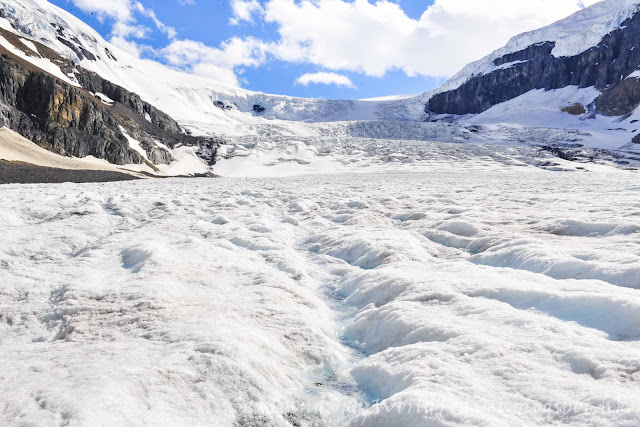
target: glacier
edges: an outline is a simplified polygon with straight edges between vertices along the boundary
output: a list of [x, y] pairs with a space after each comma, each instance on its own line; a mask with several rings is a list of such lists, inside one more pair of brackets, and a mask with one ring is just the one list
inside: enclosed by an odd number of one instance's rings
[[373, 150], [370, 166], [317, 175], [264, 178], [172, 179], [101, 184], [7, 185], [1, 187], [0, 306], [1, 416], [5, 425], [189, 424], [194, 425], [404, 425], [637, 425], [640, 421], [639, 361], [640, 313], [640, 213], [638, 172], [595, 164], [589, 172], [576, 168], [557, 171], [521, 161], [531, 158], [516, 150], [492, 153], [480, 146], [433, 143], [417, 168]]

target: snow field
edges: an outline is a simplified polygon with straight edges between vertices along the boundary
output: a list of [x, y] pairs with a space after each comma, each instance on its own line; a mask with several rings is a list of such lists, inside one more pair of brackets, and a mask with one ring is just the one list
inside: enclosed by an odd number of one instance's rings
[[[475, 168], [493, 169], [496, 165], [531, 166], [560, 171], [589, 171], [612, 170], [602, 164], [620, 165], [612, 153], [584, 149], [581, 156], [583, 160], [571, 161], [564, 160], [539, 147], [533, 147], [523, 143], [543, 140], [547, 143], [564, 145], [577, 137], [576, 133], [561, 129], [522, 128], [499, 125], [483, 126], [483, 131], [478, 134], [447, 123], [371, 122], [337, 122], [312, 125], [315, 134], [304, 136], [292, 135], [287, 127], [274, 125], [251, 129], [259, 136], [233, 138], [219, 149], [219, 161], [213, 168], [213, 173], [227, 177], [285, 177], [315, 174], [330, 174], [350, 172], [366, 173], [391, 171], [420, 172], [427, 168], [448, 166], [453, 169], [471, 165]], [[629, 168], [640, 165], [636, 159], [628, 158]], [[474, 143], [456, 143], [451, 141]]]
[[436, 159], [420, 173], [397, 172], [260, 179], [173, 180], [87, 185], [3, 186], [0, 222], [3, 244], [0, 248], [0, 361], [3, 365], [0, 415], [6, 424], [104, 424], [108, 423], [222, 425], [548, 425], [637, 425], [640, 421], [639, 354], [640, 296], [637, 289], [640, 260], [638, 181], [634, 171], [554, 172], [490, 160], [460, 160], [458, 169]]
[[[310, 269], [295, 251], [296, 227], [291, 224], [299, 214], [286, 208], [293, 200], [279, 203], [257, 193], [238, 194], [235, 184], [220, 192], [207, 180], [117, 186], [60, 186], [61, 193], [51, 193], [51, 187], [32, 188], [30, 206], [16, 198], [10, 210], [1, 212], [7, 234], [0, 257], [2, 290], [1, 355], [3, 366], [9, 367], [1, 380], [3, 400], [2, 418], [8, 423], [46, 425], [68, 422], [72, 424], [133, 423], [147, 424], [288, 425], [294, 422], [307, 424], [322, 419], [337, 425], [344, 422], [342, 410], [358, 406], [357, 393], [341, 392], [355, 387], [344, 369], [353, 352], [339, 344], [332, 317]], [[288, 223], [270, 213], [270, 203], [287, 213]]]

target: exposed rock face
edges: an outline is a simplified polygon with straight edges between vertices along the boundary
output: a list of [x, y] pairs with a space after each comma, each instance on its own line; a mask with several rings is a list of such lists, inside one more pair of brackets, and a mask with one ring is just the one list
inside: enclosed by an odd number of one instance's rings
[[72, 49], [79, 59], [83, 59], [86, 58], [92, 61], [96, 61], [98, 59], [92, 53], [85, 49], [79, 41], [75, 42], [78, 44], [75, 44], [66, 39], [62, 37], [56, 37], [59, 41], [68, 47]]
[[114, 164], [141, 163], [145, 161], [140, 154], [130, 149], [126, 138], [119, 129], [117, 121], [106, 110], [91, 99], [89, 94], [82, 90], [60, 81], [42, 72], [34, 72], [25, 68], [4, 54], [0, 58], [0, 91], [2, 104], [0, 106], [0, 123], [19, 133], [39, 145], [58, 154], [85, 157], [90, 155], [107, 160]]
[[636, 77], [632, 77], [620, 81], [614, 84], [603, 92], [596, 100], [596, 104], [598, 111], [608, 116], [622, 116], [630, 113], [637, 108], [640, 103], [640, 82]]
[[[574, 85], [584, 88], [594, 86], [599, 89], [605, 91], [606, 99], [598, 102], [598, 109], [602, 105], [601, 113], [609, 115], [623, 115], [633, 110], [640, 102], [640, 92], [627, 94], [627, 90], [634, 87], [635, 82], [629, 83], [624, 78], [640, 67], [640, 13], [636, 13], [633, 17], [624, 22], [621, 28], [606, 35], [598, 45], [576, 56], [555, 58], [551, 53], [556, 43], [550, 42], [533, 45], [521, 51], [506, 55], [493, 61], [496, 66], [512, 65], [481, 76], [474, 77], [455, 90], [437, 94], [430, 99], [426, 107], [427, 111], [439, 114], [467, 114], [480, 113], [495, 105], [509, 100], [535, 89], [552, 90]], [[613, 100], [621, 97], [621, 106], [613, 108]]]
[[576, 103], [565, 107], [561, 109], [561, 111], [569, 114], [579, 116], [584, 115], [587, 111], [585, 107], [580, 103]]
[[138, 95], [130, 92], [125, 89], [106, 80], [97, 74], [86, 70], [82, 70], [76, 76], [78, 81], [84, 88], [93, 93], [102, 93], [114, 101], [119, 103], [127, 107], [134, 113], [141, 117], [148, 118], [151, 123], [163, 130], [175, 133], [181, 133], [182, 131], [178, 123], [166, 114], [142, 100]]
[[[173, 160], [171, 154], [159, 144], [172, 148], [179, 144], [195, 146], [205, 161], [215, 165], [217, 148], [224, 142], [213, 138], [198, 138], [188, 135], [171, 117], [142, 100], [139, 96], [102, 78], [98, 75], [76, 66], [44, 46], [38, 44], [38, 51], [59, 65], [65, 73], [73, 72], [81, 87], [77, 87], [56, 78], [13, 55], [5, 49], [0, 48], [0, 126], [6, 126], [46, 149], [63, 155], [79, 157], [93, 156], [117, 164], [140, 164], [146, 162], [142, 155], [130, 148], [125, 132], [138, 141], [147, 154], [147, 158], [154, 164], [167, 164]], [[4, 36], [16, 46], [20, 46], [11, 32], [0, 30]], [[109, 103], [103, 101], [95, 94], [103, 94], [115, 102]]]

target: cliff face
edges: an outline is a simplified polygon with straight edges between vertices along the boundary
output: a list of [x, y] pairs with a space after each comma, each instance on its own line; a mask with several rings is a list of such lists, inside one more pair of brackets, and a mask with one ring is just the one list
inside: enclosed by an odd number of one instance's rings
[[116, 164], [143, 163], [144, 159], [140, 154], [130, 149], [127, 139], [119, 129], [118, 122], [85, 91], [60, 81], [42, 72], [34, 72], [22, 67], [6, 55], [1, 55], [0, 60], [0, 93], [2, 104], [0, 108], [0, 123], [19, 133], [42, 147], [59, 154], [78, 157], [94, 156]]
[[161, 130], [174, 133], [182, 133], [180, 126], [166, 114], [156, 108], [145, 102], [136, 94], [129, 92], [123, 88], [104, 79], [95, 73], [85, 70], [81, 70], [76, 77], [81, 86], [92, 93], [100, 93], [105, 95], [112, 100], [130, 109], [132, 113], [145, 118], [152, 124], [156, 126]]
[[624, 115], [634, 110], [640, 103], [640, 86], [636, 78], [624, 79], [640, 66], [640, 13], [637, 13], [622, 24], [621, 28], [606, 35], [598, 45], [576, 56], [564, 57], [555, 57], [551, 53], [555, 46], [552, 41], [530, 46], [526, 49], [497, 58], [493, 64], [499, 68], [490, 73], [474, 77], [456, 89], [433, 96], [426, 107], [427, 111], [438, 114], [469, 114], [480, 113], [495, 105], [509, 100], [535, 89], [551, 90], [573, 85], [583, 88], [593, 86], [604, 92], [597, 104], [598, 111], [606, 115]]
[[215, 164], [217, 148], [225, 142], [220, 138], [212, 138], [194, 137], [182, 131], [178, 123], [165, 113], [144, 101], [137, 95], [103, 78], [97, 74], [81, 68], [76, 75], [77, 80], [84, 88], [92, 93], [103, 94], [114, 102], [109, 111], [127, 132], [127, 134], [139, 141], [147, 153], [150, 160], [157, 164], [169, 163], [171, 159], [168, 152], [157, 146], [156, 141], [173, 149], [178, 144], [195, 147], [199, 156], [210, 165]]
[[[46, 149], [62, 155], [80, 157], [92, 156], [103, 159], [115, 164], [139, 164], [147, 162], [140, 153], [132, 149], [124, 132], [139, 142], [149, 161], [155, 164], [168, 164], [173, 160], [172, 155], [162, 145], [172, 148], [179, 144], [193, 146], [209, 164], [215, 163], [216, 150], [222, 141], [209, 138], [195, 138], [185, 133], [171, 117], [142, 100], [139, 96], [102, 78], [98, 75], [76, 66], [44, 46], [38, 45], [39, 54], [58, 64], [65, 73], [72, 73], [81, 87], [75, 86], [57, 78], [21, 59], [4, 48], [0, 48], [0, 126], [6, 126]], [[16, 36], [6, 30], [0, 30], [3, 36], [18, 47], [22, 44], [11, 41]], [[35, 54], [23, 48], [24, 53]]]

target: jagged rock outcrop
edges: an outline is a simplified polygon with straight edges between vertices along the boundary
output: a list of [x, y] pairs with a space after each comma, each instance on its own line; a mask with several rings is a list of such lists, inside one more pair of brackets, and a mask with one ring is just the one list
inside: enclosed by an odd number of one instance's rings
[[60, 81], [45, 73], [29, 70], [3, 53], [0, 57], [0, 124], [14, 130], [42, 147], [59, 154], [79, 157], [94, 156], [116, 164], [143, 163], [144, 159], [140, 154], [129, 148], [128, 141], [119, 129], [118, 123], [113, 116], [91, 99], [89, 94], [81, 89]]
[[608, 88], [597, 98], [596, 102], [597, 110], [603, 114], [610, 116], [622, 116], [630, 113], [637, 108], [640, 102], [640, 82], [636, 77], [632, 77], [620, 81], [612, 85]]
[[[163, 146], [172, 148], [180, 144], [194, 146], [203, 159], [210, 164], [215, 164], [217, 148], [224, 142], [214, 138], [196, 138], [184, 131], [171, 117], [144, 101], [137, 95], [89, 71], [75, 65], [45, 46], [38, 44], [38, 52], [57, 64], [67, 74], [73, 73], [81, 87], [74, 86], [51, 75], [14, 55], [0, 46], [0, 126], [6, 126], [48, 150], [64, 155], [79, 157], [93, 156], [117, 164], [140, 164], [147, 161], [141, 154], [131, 148], [124, 133], [137, 140], [145, 151], [147, 159], [154, 164], [168, 164], [173, 160], [172, 155]], [[5, 30], [0, 30], [3, 36], [18, 47], [22, 46], [15, 35]], [[24, 49], [25, 54], [34, 54]]]
[[604, 92], [597, 105], [600, 112], [607, 115], [624, 115], [634, 110], [640, 103], [640, 91], [636, 90], [636, 79], [623, 80], [640, 66], [640, 13], [637, 13], [624, 22], [620, 28], [606, 35], [598, 45], [575, 56], [565, 57], [555, 57], [551, 53], [555, 46], [555, 42], [547, 42], [533, 45], [521, 51], [509, 54], [495, 60], [494, 65], [501, 67], [490, 73], [473, 77], [456, 89], [434, 95], [428, 102], [426, 111], [438, 114], [456, 114], [460, 115], [480, 113], [498, 104], [509, 100], [535, 89], [551, 90], [573, 85], [583, 88], [592, 86]]
[[141, 100], [139, 96], [103, 78], [97, 74], [87, 70], [81, 69], [76, 78], [82, 87], [93, 93], [100, 93], [105, 95], [112, 100], [121, 104], [127, 107], [134, 113], [141, 117], [145, 118], [154, 125], [163, 130], [175, 133], [183, 133], [178, 123], [166, 114], [149, 104]]
[[561, 111], [572, 115], [579, 116], [586, 114], [587, 110], [583, 104], [579, 103], [575, 103], [573, 104], [562, 108]]

